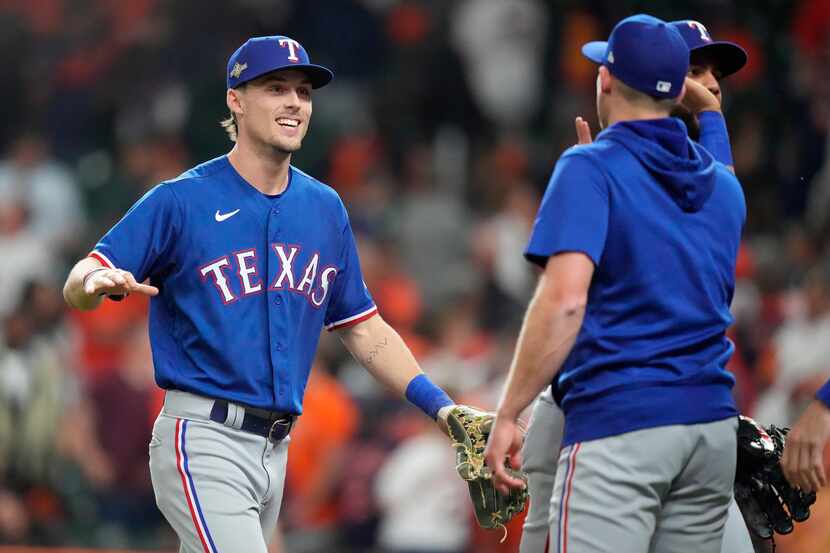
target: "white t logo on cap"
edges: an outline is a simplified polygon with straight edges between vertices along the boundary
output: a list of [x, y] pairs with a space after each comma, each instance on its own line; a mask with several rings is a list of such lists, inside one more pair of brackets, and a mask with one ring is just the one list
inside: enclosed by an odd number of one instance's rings
[[670, 82], [662, 81], [658, 81], [656, 86], [656, 90], [663, 93], [667, 93], [671, 90], [671, 86], [672, 86]]
[[289, 51], [289, 55], [287, 59], [293, 62], [299, 61], [299, 59], [296, 55], [296, 49], [300, 49], [300, 45], [296, 40], [284, 38], [279, 40], [279, 45], [282, 47], [288, 47]]
[[697, 21], [689, 20], [688, 23], [689, 27], [696, 28], [700, 33], [700, 37], [703, 41], [710, 42], [712, 41], [707, 29], [704, 25]]

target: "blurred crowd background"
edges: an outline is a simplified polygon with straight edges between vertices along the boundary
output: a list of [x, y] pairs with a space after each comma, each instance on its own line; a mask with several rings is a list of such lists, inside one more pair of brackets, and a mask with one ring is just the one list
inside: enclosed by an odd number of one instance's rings
[[[155, 508], [147, 463], [149, 435], [163, 397], [153, 381], [146, 326], [147, 302], [136, 296], [85, 314], [67, 310], [60, 290], [68, 270], [145, 190], [231, 148], [218, 122], [226, 116], [224, 75], [227, 58], [249, 35], [286, 34], [302, 42], [315, 61], [334, 68], [336, 80], [315, 94], [311, 130], [293, 164], [337, 188], [349, 208], [368, 285], [384, 317], [404, 336], [428, 373], [460, 399], [487, 407], [497, 398], [536, 273], [520, 256], [554, 162], [575, 141], [573, 118], [585, 115], [596, 132], [594, 67], [578, 54], [582, 42], [606, 37], [614, 21], [642, 10], [667, 19], [699, 19], [717, 39], [734, 40], [749, 52], [749, 65], [722, 83], [736, 169], [749, 205], [734, 307], [736, 396], [742, 410], [767, 424], [789, 425], [830, 372], [830, 141], [830, 0], [652, 0], [233, 0], [0, 0], [0, 114], [0, 322], [0, 543], [174, 550], [176, 540]], [[475, 530], [464, 485], [454, 474], [453, 451], [420, 412], [380, 389], [328, 334], [323, 339], [291, 448], [280, 537], [273, 550], [297, 553], [355, 551], [447, 553], [515, 551], [521, 527], [514, 523], [506, 543], [498, 546], [499, 534]], [[778, 545], [782, 553], [830, 551], [830, 491], [824, 491], [810, 521]]]

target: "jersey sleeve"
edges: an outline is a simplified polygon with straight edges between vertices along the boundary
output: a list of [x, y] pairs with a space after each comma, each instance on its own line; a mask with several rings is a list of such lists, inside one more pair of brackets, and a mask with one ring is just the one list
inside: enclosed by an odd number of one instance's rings
[[148, 192], [128, 210], [124, 217], [101, 238], [90, 255], [109, 267], [130, 271], [139, 283], [153, 275], [161, 265], [170, 262], [176, 229], [180, 228], [180, 213], [173, 193], [166, 184], [160, 184]]
[[598, 266], [604, 247], [608, 226], [609, 204], [607, 182], [601, 171], [591, 159], [585, 155], [567, 153], [559, 159], [545, 193], [536, 218], [529, 242], [524, 255], [530, 261], [544, 267], [551, 256], [567, 252], [583, 252]]
[[823, 403], [830, 409], [830, 379], [816, 392], [816, 398]]
[[731, 148], [730, 139], [726, 125], [725, 119], [721, 113], [710, 111], [704, 111], [698, 115], [698, 120], [700, 128], [700, 132], [699, 143], [710, 152], [716, 161], [718, 161], [728, 166], [734, 166]]
[[371, 317], [377, 313], [377, 308], [364, 282], [353, 232], [347, 218], [342, 235], [343, 244], [341, 256], [341, 269], [336, 276], [332, 291], [332, 296], [327, 309], [325, 320], [327, 330], [339, 329], [354, 325]]

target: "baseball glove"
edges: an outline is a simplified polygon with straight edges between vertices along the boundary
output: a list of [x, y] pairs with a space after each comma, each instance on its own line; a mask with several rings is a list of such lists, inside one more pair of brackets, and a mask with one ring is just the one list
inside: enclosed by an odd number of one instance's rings
[[749, 417], [740, 416], [738, 431], [738, 452], [734, 495], [748, 528], [759, 538], [767, 540], [773, 539], [774, 533], [785, 534], [792, 532], [795, 522], [802, 522], [808, 519], [810, 515], [809, 507], [817, 500], [815, 492], [805, 493], [789, 484], [783, 474], [780, 463], [788, 428], [779, 428], [773, 425], [765, 428]]
[[[512, 490], [509, 495], [504, 495], [497, 491], [493, 484], [491, 471], [485, 464], [484, 451], [495, 415], [468, 406], [460, 405], [452, 409], [447, 418], [449, 433], [457, 453], [457, 472], [468, 484], [476, 518], [479, 525], [487, 529], [501, 528], [506, 530], [504, 525], [516, 515], [524, 510], [528, 499], [527, 489]], [[508, 461], [506, 467], [510, 475], [528, 481], [525, 474], [510, 467]]]

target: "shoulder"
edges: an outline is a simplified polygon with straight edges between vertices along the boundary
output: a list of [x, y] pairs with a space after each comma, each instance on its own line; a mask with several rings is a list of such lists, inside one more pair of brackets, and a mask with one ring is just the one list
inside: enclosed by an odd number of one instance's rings
[[739, 180], [731, 168], [718, 161], [714, 162], [716, 176], [718, 185], [725, 187], [737, 193], [744, 194]]
[[227, 161], [225, 156], [221, 156], [200, 164], [184, 172], [178, 176], [163, 182], [161, 184], [177, 190], [194, 186], [199, 186], [212, 179], [222, 180], [225, 175], [229, 174], [230, 165]]
[[620, 147], [615, 142], [608, 140], [600, 140], [587, 144], [573, 146], [564, 151], [559, 160], [559, 164], [564, 164], [571, 167], [586, 171], [604, 173], [605, 169], [609, 164], [608, 154]]
[[308, 197], [320, 208], [334, 216], [345, 219], [346, 215], [346, 209], [340, 196], [334, 188], [311, 176], [291, 165], [292, 177], [291, 186], [296, 188], [299, 193]]
[[559, 158], [551, 178], [551, 185], [563, 182], [590, 182], [598, 188], [603, 189], [607, 188], [607, 172], [604, 151], [609, 145], [593, 143], [591, 144], [574, 146], [566, 150]]
[[317, 196], [324, 201], [335, 203], [342, 203], [341, 198], [334, 188], [313, 177], [292, 165], [291, 167], [292, 175], [292, 186], [295, 185], [303, 189], [303, 192]]

